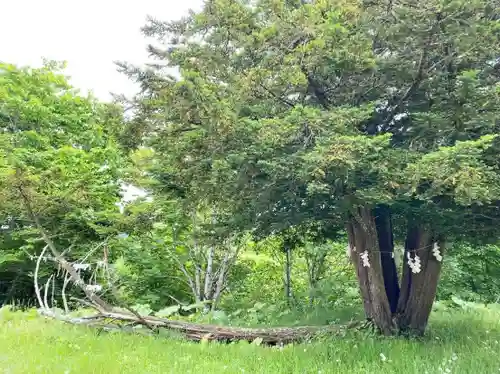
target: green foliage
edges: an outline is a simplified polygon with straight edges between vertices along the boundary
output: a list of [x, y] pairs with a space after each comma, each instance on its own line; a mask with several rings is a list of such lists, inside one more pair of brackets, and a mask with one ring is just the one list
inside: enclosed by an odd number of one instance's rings
[[[471, 208], [498, 218], [497, 204], [500, 199], [498, 152], [494, 138], [500, 131], [498, 124], [500, 98], [497, 81], [499, 47], [498, 20], [489, 12], [496, 7], [495, 1], [478, 2], [433, 0], [420, 7], [405, 3], [390, 4], [388, 9], [384, 2], [318, 1], [303, 4], [262, 0], [251, 4], [241, 1], [222, 0], [205, 4], [203, 10], [179, 21], [163, 22], [152, 19], [144, 29], [145, 34], [171, 43], [164, 47], [150, 47], [150, 53], [173, 67], [180, 67], [181, 78], [165, 76], [161, 66], [145, 71], [124, 63], [120, 65], [131, 78], [141, 83], [144, 91], [134, 101], [138, 116], [127, 125], [143, 135], [142, 144], [154, 151], [148, 172], [162, 187], [162, 192], [181, 197], [190, 204], [208, 202], [216, 206], [222, 235], [248, 229], [263, 237], [316, 221], [337, 230], [342, 227], [345, 216], [357, 205], [389, 205], [396, 215], [416, 217], [450, 239], [460, 236], [465, 228], [472, 237], [476, 222], [463, 211]], [[499, 225], [488, 225], [493, 234]], [[394, 225], [404, 226], [404, 219]]]
[[[347, 221], [356, 219], [360, 208], [369, 216], [383, 205], [393, 220], [387, 233], [397, 244], [408, 243], [406, 235], [416, 227], [443, 242], [474, 243], [498, 242], [500, 189], [499, 139], [500, 95], [498, 84], [500, 45], [497, 1], [436, 0], [415, 2], [357, 1], [242, 1], [222, 0], [206, 2], [201, 10], [177, 21], [163, 22], [151, 19], [142, 31], [161, 42], [147, 50], [163, 64], [145, 69], [121, 63], [122, 71], [141, 85], [142, 92], [131, 101], [136, 115], [126, 124], [124, 134], [134, 134], [141, 139], [124, 145], [131, 148], [135, 162], [148, 172], [135, 178], [150, 187], [156, 197], [175, 200], [187, 211], [211, 210], [214, 219], [204, 228], [220, 241], [249, 231], [257, 241], [267, 242], [266, 263], [246, 259], [237, 265], [230, 293], [223, 302], [226, 311], [247, 310], [252, 321], [261, 315], [253, 311], [255, 302], [279, 305], [283, 250], [292, 248], [293, 307], [303, 312], [309, 307], [337, 308], [338, 304], [353, 304], [353, 273], [341, 270], [343, 262], [337, 254], [322, 247], [331, 240], [340, 245]], [[382, 286], [368, 284], [378, 278], [369, 276], [366, 294]], [[164, 67], [179, 69], [180, 76], [169, 76]], [[453, 269], [465, 267], [464, 258], [453, 256], [461, 264]], [[364, 248], [374, 253], [388, 248]], [[376, 242], [366, 239], [359, 242], [372, 246]]]
[[[217, 310], [189, 315], [190, 319], [208, 322], [259, 325], [307, 322], [323, 323], [355, 317], [359, 300], [353, 269], [347, 268], [343, 231], [347, 217], [359, 206], [388, 206], [394, 217], [396, 243], [402, 243], [409, 221], [426, 224], [452, 244], [438, 297], [490, 302], [498, 301], [498, 247], [483, 242], [498, 242], [500, 189], [500, 92], [498, 82], [500, 39], [497, 1], [434, 0], [418, 2], [320, 0], [312, 2], [263, 0], [253, 1], [218, 0], [206, 2], [202, 10], [178, 21], [162, 22], [151, 19], [143, 30], [145, 34], [168, 43], [148, 49], [151, 55], [180, 70], [180, 78], [167, 75], [162, 66], [139, 68], [123, 63], [122, 70], [141, 85], [142, 92], [132, 100], [133, 117], [124, 121], [122, 108], [82, 96], [70, 86], [60, 65], [51, 63], [37, 70], [0, 63], [0, 278], [0, 300], [31, 298], [31, 257], [41, 252], [40, 228], [47, 232], [72, 261], [80, 258], [105, 240], [107, 246], [93, 254], [91, 260], [108, 259], [121, 299], [146, 314], [156, 313], [177, 318], [174, 305], [198, 300], [186, 274], [206, 275], [206, 248], [214, 248], [213, 264], [221, 265], [229, 248], [237, 247], [240, 257], [228, 273], [228, 286]], [[118, 210], [120, 184], [123, 180], [146, 189], [150, 196]], [[291, 248], [293, 300], [287, 300], [283, 291], [284, 247]], [[40, 277], [44, 282], [55, 268], [45, 264]]]
[[[77, 259], [107, 237], [117, 233], [113, 225], [119, 213], [115, 204], [119, 199], [119, 175], [121, 156], [113, 136], [120, 132], [121, 114], [114, 106], [101, 104], [91, 97], [80, 96], [68, 83], [58, 64], [50, 63], [39, 69], [24, 68], [2, 63], [0, 69], [0, 220], [2, 227], [0, 234], [0, 257], [13, 255], [27, 267], [33, 256], [38, 255], [45, 244], [41, 238], [40, 228], [45, 230], [62, 252], [73, 246], [68, 258]], [[32, 288], [24, 284], [25, 298], [33, 297]], [[47, 270], [50, 274], [52, 270], [51, 264]]]
[[449, 259], [445, 262], [438, 297], [442, 299], [449, 299], [453, 296], [465, 300], [486, 303], [498, 303], [500, 299], [500, 247], [493, 245], [474, 246], [470, 245], [457, 244], [451, 248], [449, 255]]
[[119, 289], [124, 301], [133, 304], [148, 304], [155, 312], [171, 304], [177, 304], [176, 300], [187, 303], [193, 300], [183, 275], [173, 257], [169, 245], [160, 241], [160, 237], [155, 238], [130, 236], [129, 237], [116, 240], [111, 247], [115, 256], [114, 265], [119, 282]]

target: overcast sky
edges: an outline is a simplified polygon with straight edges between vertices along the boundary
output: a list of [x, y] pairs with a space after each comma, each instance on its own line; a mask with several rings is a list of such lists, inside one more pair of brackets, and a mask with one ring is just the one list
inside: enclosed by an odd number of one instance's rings
[[[0, 61], [21, 65], [40, 66], [43, 58], [68, 62], [66, 73], [71, 76], [71, 83], [84, 92], [91, 90], [101, 100], [110, 100], [109, 92], [132, 94], [136, 91], [135, 86], [123, 75], [117, 72], [113, 61], [120, 60], [138, 64], [145, 62], [147, 58], [146, 47], [147, 41], [140, 32], [140, 28], [144, 25], [148, 14], [162, 20], [178, 19], [186, 14], [189, 9], [199, 9], [203, 0], [144, 0], [136, 1], [102, 0], [71, 1], [57, 0], [17, 0], [15, 1], [2, 1], [0, 7]], [[124, 198], [130, 200], [145, 193], [131, 186], [127, 186]]]
[[43, 58], [68, 61], [67, 74], [71, 76], [73, 85], [83, 90], [92, 90], [97, 97], [107, 101], [110, 97], [108, 92], [131, 94], [135, 92], [135, 87], [126, 77], [116, 72], [113, 60], [123, 60], [134, 63], [140, 63], [147, 60], [145, 49], [147, 41], [140, 33], [140, 27], [144, 25], [146, 16], [151, 15], [161, 20], [177, 19], [185, 14], [191, 8], [198, 9], [203, 0], [146, 0], [136, 1], [102, 0], [71, 1], [57, 0], [17, 0], [15, 1], [2, 1], [0, 8], [1, 15], [0, 28], [0, 61], [24, 65], [40, 65]]

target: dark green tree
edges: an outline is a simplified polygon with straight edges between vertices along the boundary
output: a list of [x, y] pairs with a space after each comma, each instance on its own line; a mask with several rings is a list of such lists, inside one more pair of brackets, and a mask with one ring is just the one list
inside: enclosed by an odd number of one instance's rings
[[[341, 227], [346, 229], [366, 314], [385, 335], [397, 330], [421, 334], [425, 330], [437, 287], [445, 243], [476, 238], [497, 240], [500, 216], [499, 140], [500, 14], [499, 1], [402, 1], [319, 0], [315, 2], [267, 0], [252, 1], [208, 0], [202, 10], [174, 23], [151, 19], [143, 31], [162, 43], [149, 47], [149, 53], [160, 61], [144, 70], [121, 62], [123, 71], [141, 84], [142, 92], [134, 100], [136, 115], [129, 123], [125, 133], [136, 133], [137, 143], [155, 150], [155, 167], [150, 171], [166, 194], [174, 193], [190, 203], [204, 202], [217, 208], [222, 235], [236, 230], [252, 230], [257, 235], [269, 235], [314, 221], [335, 232]], [[405, 260], [400, 282], [394, 260], [394, 241], [405, 243]]]

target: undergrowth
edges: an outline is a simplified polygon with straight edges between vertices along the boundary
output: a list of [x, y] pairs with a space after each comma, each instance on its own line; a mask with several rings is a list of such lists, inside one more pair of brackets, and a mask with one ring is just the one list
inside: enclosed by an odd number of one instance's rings
[[368, 334], [353, 332], [344, 337], [325, 337], [310, 343], [271, 348], [245, 343], [237, 343], [226, 345], [211, 343], [193, 343], [171, 336], [166, 332], [156, 336], [135, 335], [120, 333], [100, 333], [95, 330], [79, 326], [74, 326], [38, 317], [35, 310], [24, 312], [12, 312], [6, 308], [0, 309], [0, 366], [4, 373], [197, 373], [417, 373], [496, 373], [500, 371], [500, 307], [496, 305], [487, 306], [467, 303], [450, 305], [437, 304], [426, 337], [421, 340], [408, 340], [400, 338], [383, 338]]

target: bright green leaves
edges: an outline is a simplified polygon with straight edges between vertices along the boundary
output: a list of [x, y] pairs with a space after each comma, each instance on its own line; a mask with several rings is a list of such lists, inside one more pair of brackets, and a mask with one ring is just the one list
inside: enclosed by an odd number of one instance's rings
[[485, 162], [484, 154], [492, 145], [495, 136], [489, 135], [474, 141], [457, 142], [453, 147], [442, 147], [437, 151], [425, 155], [417, 162], [409, 166], [407, 170], [407, 176], [413, 187], [411, 191], [418, 199], [430, 199], [447, 196], [453, 199], [459, 204], [465, 205], [478, 204], [487, 204], [500, 200], [500, 177], [499, 170]]
[[[19, 68], [6, 64], [0, 64], [0, 127], [5, 131], [13, 134], [13, 140], [17, 142], [37, 142], [36, 147], [42, 149], [48, 146], [71, 143], [85, 147], [99, 146], [99, 140], [91, 133], [98, 130], [94, 111], [96, 107], [91, 100], [78, 97], [75, 92], [68, 84], [65, 77], [60, 73], [56, 65], [52, 71], [49, 65], [39, 69]], [[26, 135], [27, 139], [23, 139]]]
[[346, 136], [340, 135], [329, 139], [304, 156], [310, 180], [308, 184], [308, 190], [310, 194], [321, 193], [327, 199], [345, 199], [359, 201], [366, 203], [391, 203], [396, 197], [396, 189], [399, 185], [396, 165], [400, 162], [399, 158], [405, 153], [393, 150], [390, 146], [391, 138], [389, 134], [372, 137], [367, 137], [362, 135]]
[[[0, 150], [0, 182], [2, 222], [8, 217], [29, 224], [35, 214], [49, 232], [55, 236], [64, 235], [66, 239], [73, 236], [93, 240], [108, 230], [111, 225], [109, 220], [118, 210], [115, 204], [118, 200], [120, 163], [122, 159], [112, 135], [120, 132], [110, 127], [121, 125], [121, 113], [90, 98], [85, 98], [77, 95], [55, 64], [49, 64], [40, 69], [18, 68], [12, 65], [2, 64], [0, 68]], [[29, 204], [31, 212], [27, 209]]]

